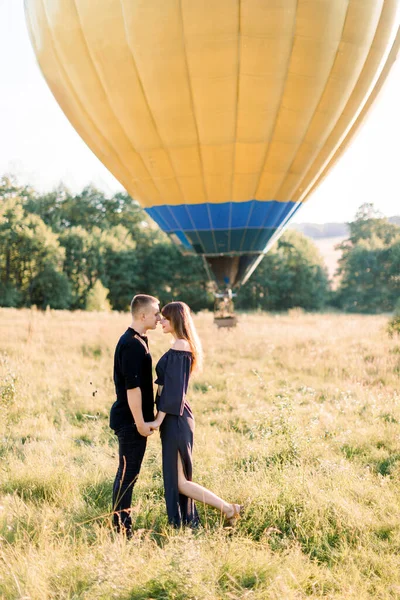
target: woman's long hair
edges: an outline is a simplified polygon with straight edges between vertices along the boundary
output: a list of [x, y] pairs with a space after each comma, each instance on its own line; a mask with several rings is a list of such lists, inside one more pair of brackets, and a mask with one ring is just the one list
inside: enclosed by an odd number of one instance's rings
[[186, 303], [178, 301], [167, 303], [161, 310], [162, 315], [170, 321], [175, 334], [179, 338], [188, 341], [192, 354], [193, 360], [192, 358], [191, 373], [194, 369], [201, 370], [203, 356], [201, 343], [199, 338], [191, 315], [189, 306]]

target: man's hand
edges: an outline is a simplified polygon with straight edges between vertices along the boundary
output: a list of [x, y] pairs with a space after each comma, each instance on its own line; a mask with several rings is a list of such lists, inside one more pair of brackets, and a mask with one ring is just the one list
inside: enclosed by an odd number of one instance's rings
[[149, 423], [144, 422], [143, 424], [137, 425], [137, 429], [140, 435], [144, 436], [142, 437], [147, 437], [153, 434], [154, 432], [151, 428]]
[[153, 433], [148, 424], [143, 420], [142, 407], [142, 396], [140, 387], [135, 387], [137, 388], [128, 389], [127, 392], [128, 403], [138, 430], [139, 434], [144, 437], [147, 437]]
[[145, 423], [150, 426], [151, 430], [154, 431], [158, 429], [160, 425], [161, 424], [156, 421], [158, 420], [153, 420], [155, 421], [147, 422]]

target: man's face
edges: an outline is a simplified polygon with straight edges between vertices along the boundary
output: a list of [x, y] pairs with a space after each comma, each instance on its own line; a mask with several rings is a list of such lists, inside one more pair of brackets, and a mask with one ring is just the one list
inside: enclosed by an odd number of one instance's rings
[[160, 307], [158, 303], [154, 302], [147, 306], [143, 314], [143, 323], [145, 331], [151, 329], [149, 330], [154, 330], [157, 326], [157, 325], [161, 318]]

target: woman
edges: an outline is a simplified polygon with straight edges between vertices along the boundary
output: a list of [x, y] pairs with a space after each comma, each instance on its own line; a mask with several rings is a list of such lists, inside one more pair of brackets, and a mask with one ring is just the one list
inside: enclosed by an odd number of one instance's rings
[[158, 389], [156, 402], [158, 411], [155, 421], [148, 423], [153, 430], [160, 427], [165, 495], [169, 522], [177, 527], [184, 525], [198, 526], [199, 519], [194, 500], [203, 502], [224, 512], [228, 524], [232, 525], [239, 514], [242, 507], [237, 504], [230, 504], [199, 484], [192, 482], [192, 458], [194, 418], [186, 396], [190, 375], [194, 369], [200, 369], [202, 360], [202, 350], [188, 306], [182, 302], [171, 302], [162, 309], [161, 325], [165, 334], [171, 333], [175, 341], [171, 348], [161, 358], [156, 367]]

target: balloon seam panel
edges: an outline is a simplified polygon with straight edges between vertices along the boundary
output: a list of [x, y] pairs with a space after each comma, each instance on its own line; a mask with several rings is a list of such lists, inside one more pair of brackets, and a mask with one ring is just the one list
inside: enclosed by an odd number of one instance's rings
[[[330, 77], [335, 64], [336, 59], [338, 55], [340, 46], [349, 12], [349, 6], [353, 0], [348, 0], [345, 18], [344, 16], [341, 32], [340, 38], [338, 40], [337, 47], [335, 53], [335, 55], [332, 59], [331, 65], [328, 73], [325, 78], [325, 82], [318, 99], [315, 103], [315, 109], [312, 114], [309, 118], [308, 123], [301, 139], [302, 140], [297, 141], [295, 155], [290, 163], [286, 168], [284, 179], [280, 184], [279, 188], [275, 192], [275, 196], [279, 198], [282, 187], [287, 180], [290, 172], [290, 169], [294, 162], [296, 158], [297, 154], [303, 143], [306, 137], [315, 114], [315, 112], [320, 103], [327, 86]], [[281, 102], [281, 108], [283, 108], [283, 104]], [[313, 79], [313, 77], [311, 76], [308, 78]], [[297, 38], [296, 34], [293, 38]]]
[[106, 144], [115, 156], [115, 159], [120, 165], [124, 173], [125, 171], [129, 181], [131, 179], [129, 169], [127, 170], [125, 165], [119, 154], [108, 139], [103, 135], [94, 120], [90, 116], [86, 109], [83, 106], [75, 90], [70, 77], [66, 70], [63, 68], [55, 42], [53, 32], [48, 17], [45, 2], [45, 0], [40, 0], [50, 36], [55, 56], [56, 57], [59, 69], [64, 75], [65, 80], [68, 82], [72, 95], [74, 98], [76, 103], [81, 109], [83, 115], [86, 115], [88, 121], [90, 122], [97, 133], [106, 143]]
[[[149, 103], [139, 71], [132, 47], [126, 34], [126, 27], [125, 14], [123, 0], [119, 0], [124, 26], [125, 38], [137, 76], [140, 88], [148, 110], [148, 112], [160, 142], [160, 147], [166, 152], [178, 187], [181, 195], [182, 201], [184, 201], [185, 197], [178, 178], [168, 147], [164, 143], [160, 134], [157, 123]], [[154, 185], [158, 190], [162, 198], [162, 190], [160, 190], [156, 184], [157, 178], [152, 176], [151, 172], [149, 172], [150, 177]], [[138, 153], [145, 165], [145, 162], [139, 151]]]
[[[296, 156], [294, 156], [287, 170], [287, 175], [289, 174], [297, 155], [303, 144], [306, 138], [315, 115], [317, 111], [332, 75], [339, 52], [340, 46], [346, 26], [349, 14], [349, 10], [352, 0], [350, 0], [347, 6], [346, 15], [343, 24], [342, 31], [336, 52], [332, 64], [330, 71], [326, 79], [324, 88], [321, 93], [315, 110], [309, 122], [306, 130], [301, 141], [300, 142], [297, 147]], [[334, 124], [330, 126], [330, 131], [325, 135], [323, 144], [325, 145], [337, 122], [340, 117], [339, 115]], [[360, 70], [356, 81], [353, 87], [353, 91], [357, 84], [369, 55], [370, 50], [369, 50], [364, 60], [363, 66]], [[277, 192], [277, 198], [280, 195], [284, 182], [283, 182]], [[380, 16], [377, 22], [376, 29], [379, 27]], [[308, 172], [314, 161], [312, 161], [307, 170]], [[348, 97], [348, 101], [352, 95], [352, 91]], [[381, 15], [383, 8], [383, 2], [382, 4]]]
[[147, 172], [150, 179], [161, 196], [161, 192], [157, 186], [151, 173], [148, 169], [140, 153], [135, 148], [131, 140], [126, 134], [121, 122], [114, 109], [111, 102], [107, 91], [94, 60], [87, 41], [82, 22], [81, 21], [79, 11], [76, 2], [78, 0], [72, 0], [76, 13], [78, 21], [80, 25], [81, 33], [87, 52], [87, 54], [92, 64], [94, 71], [102, 89], [107, 103], [111, 113], [112, 113], [122, 133], [123, 137], [127, 140], [128, 144], [132, 149], [135, 154], [139, 157], [143, 167]]
[[[344, 108], [340, 117], [330, 135], [334, 135], [336, 139], [331, 145], [331, 149], [328, 154], [327, 158], [320, 158], [324, 148], [321, 149], [314, 161], [300, 183], [308, 180], [306, 189], [297, 194], [298, 200], [304, 202], [317, 186], [325, 177], [327, 172], [331, 165], [335, 164], [337, 159], [343, 152], [347, 148], [349, 143], [348, 136], [353, 137], [355, 132], [351, 134], [353, 127], [358, 121], [359, 117], [364, 111], [364, 107], [369, 105], [369, 97], [374, 94], [375, 87], [378, 83], [382, 74], [385, 70], [386, 65], [396, 40], [395, 39], [383, 65], [380, 59], [380, 64], [381, 68], [378, 77], [375, 81], [374, 87], [371, 90], [371, 83], [369, 83], [364, 95], [361, 109], [352, 113], [353, 117], [352, 124], [346, 123], [341, 127], [341, 133], [335, 133], [335, 129], [340, 123], [353, 97], [364, 71], [366, 65], [374, 48], [375, 36], [370, 49], [359, 78]], [[313, 169], [314, 165], [319, 162], [322, 161], [317, 172], [309, 180], [309, 174]], [[379, 21], [375, 35], [376, 36], [378, 32], [380, 23]], [[378, 71], [377, 70], [371, 80], [373, 81]], [[357, 112], [358, 116], [354, 117]], [[370, 91], [369, 95], [366, 94]]]
[[307, 194], [302, 202], [303, 202], [313, 193], [316, 188], [326, 177], [331, 167], [335, 165], [353, 138], [358, 132], [359, 127], [363, 125], [366, 116], [374, 103], [386, 81], [386, 79], [397, 57], [393, 57], [392, 53], [398, 53], [400, 46], [400, 28], [393, 43], [390, 53], [376, 84], [359, 115], [352, 125], [345, 138], [338, 146], [337, 143], [329, 162], [325, 163], [309, 184], [307, 190], [303, 193]]
[[[107, 91], [101, 76], [91, 53], [80, 17], [79, 11], [77, 5], [77, 0], [71, 0], [75, 10], [78, 22], [80, 26], [81, 33], [84, 45], [86, 47], [87, 55], [92, 65], [98, 81], [103, 92], [110, 111], [113, 115], [123, 135], [134, 152], [136, 154], [140, 155], [136, 150], [132, 143], [130, 139], [126, 134], [120, 120], [117, 116], [111, 102]], [[149, 173], [150, 179], [152, 179], [151, 174], [148, 170], [144, 162], [143, 165], [147, 172]], [[140, 157], [142, 161], [143, 162], [142, 156]]]
[[[235, 132], [233, 144], [232, 168], [231, 191], [230, 195], [233, 199], [233, 194], [235, 178], [236, 152], [237, 143], [238, 121], [239, 104], [240, 86], [241, 48], [241, 0], [238, 0], [238, 33], [237, 56], [237, 70], [236, 93], [236, 101], [235, 124]], [[230, 233], [228, 239], [228, 246], [230, 249]]]
[[187, 54], [187, 50], [185, 32], [184, 18], [183, 13], [182, 0], [179, 0], [179, 12], [181, 20], [182, 40], [183, 46], [184, 58], [188, 80], [188, 84], [193, 116], [197, 139], [197, 146], [200, 164], [201, 167], [202, 181], [205, 201], [208, 202], [208, 193], [205, 181], [204, 161], [203, 160], [200, 141], [199, 129], [198, 125], [194, 100], [192, 82], [188, 60]]
[[280, 112], [280, 109], [286, 88], [289, 70], [290, 65], [294, 47], [295, 39], [296, 20], [299, 2], [299, 0], [297, 0], [293, 24], [292, 25], [293, 31], [291, 47], [287, 62], [286, 69], [285, 77], [283, 81], [282, 86], [279, 103], [277, 104], [277, 108], [274, 120], [274, 124], [271, 130], [270, 138], [266, 143], [266, 148], [262, 162], [262, 166], [259, 173], [257, 183], [256, 183], [253, 196], [257, 199], [257, 193], [268, 157], [269, 157], [270, 145], [274, 137]]

